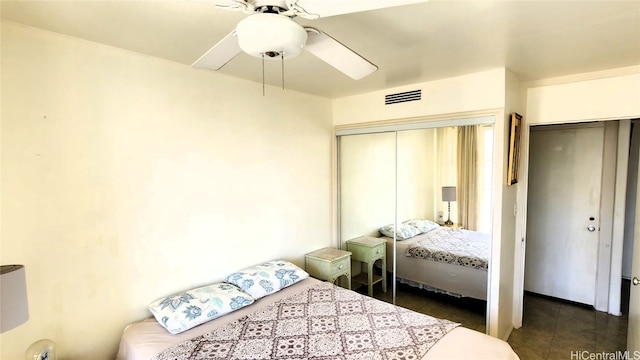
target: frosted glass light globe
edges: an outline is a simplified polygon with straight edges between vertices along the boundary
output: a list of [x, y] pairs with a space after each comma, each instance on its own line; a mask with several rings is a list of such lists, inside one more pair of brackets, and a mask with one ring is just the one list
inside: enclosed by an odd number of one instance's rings
[[301, 54], [307, 41], [307, 32], [303, 27], [291, 19], [285, 16], [271, 13], [257, 13], [249, 16], [239, 22], [236, 28], [236, 34], [240, 48], [246, 53], [255, 57], [262, 58], [264, 53], [265, 58], [273, 57], [280, 58], [282, 53], [284, 58], [292, 58]]

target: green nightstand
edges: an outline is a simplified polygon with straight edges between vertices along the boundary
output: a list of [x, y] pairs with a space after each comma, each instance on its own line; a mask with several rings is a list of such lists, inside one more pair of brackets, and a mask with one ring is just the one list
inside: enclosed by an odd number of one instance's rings
[[305, 270], [311, 276], [318, 279], [333, 282], [341, 276], [345, 276], [347, 280], [347, 288], [351, 290], [351, 252], [333, 248], [324, 248], [305, 255]]
[[[362, 273], [353, 278], [353, 281], [368, 285], [368, 295], [373, 296], [373, 285], [378, 282], [382, 282], [383, 293], [387, 291], [386, 258], [386, 240], [381, 238], [367, 237], [362, 237], [347, 241], [347, 250], [352, 253], [351, 258], [366, 264], [367, 268], [367, 274]], [[373, 270], [374, 264], [377, 260], [381, 260], [382, 276], [374, 275]]]

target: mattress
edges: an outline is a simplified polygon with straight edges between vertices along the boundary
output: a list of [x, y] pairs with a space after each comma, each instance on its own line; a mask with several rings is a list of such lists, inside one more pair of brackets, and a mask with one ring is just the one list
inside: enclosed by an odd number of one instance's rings
[[[398, 281], [414, 286], [455, 296], [463, 296], [483, 300], [487, 299], [488, 272], [486, 270], [444, 262], [406, 256], [406, 250], [425, 238], [427, 232], [405, 240], [396, 241], [396, 269], [395, 274]], [[387, 242], [387, 271], [393, 274], [393, 238], [383, 237]]]
[[449, 263], [461, 266], [470, 267], [487, 271], [490, 252], [491, 239], [489, 235], [480, 232], [447, 227], [438, 227], [417, 237], [418, 240], [408, 249], [405, 255], [420, 258]]
[[[216, 329], [231, 323], [252, 313], [263, 309], [276, 302], [312, 287], [322, 282], [311, 277], [276, 293], [260, 299], [251, 305], [176, 335], [172, 335], [166, 330], [153, 318], [149, 318], [130, 324], [124, 329], [120, 342], [116, 360], [149, 360], [166, 349], [190, 339], [210, 332]], [[461, 327], [457, 327], [449, 332], [430, 348], [423, 360], [444, 358], [451, 359], [510, 359], [515, 360], [519, 358], [507, 343], [501, 340], [476, 331]]]

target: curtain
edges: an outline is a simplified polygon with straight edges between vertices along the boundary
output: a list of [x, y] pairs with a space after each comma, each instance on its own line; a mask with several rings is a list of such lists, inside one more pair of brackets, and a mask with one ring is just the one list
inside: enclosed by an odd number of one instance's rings
[[459, 223], [469, 230], [476, 230], [478, 225], [476, 216], [478, 199], [477, 195], [478, 167], [478, 126], [463, 126], [458, 128], [457, 179], [457, 195], [458, 215]]
[[[437, 157], [437, 164], [436, 169], [438, 169], [435, 180], [435, 188], [436, 198], [441, 200], [440, 195], [442, 186], [456, 186], [457, 172], [457, 127], [445, 127], [436, 129], [436, 135], [437, 147], [436, 151]], [[442, 221], [447, 220], [449, 215], [446, 202], [441, 201], [437, 203], [436, 210], [438, 213], [442, 213], [443, 217]], [[451, 202], [451, 218], [454, 223], [460, 223], [456, 208], [457, 210], [456, 202]]]

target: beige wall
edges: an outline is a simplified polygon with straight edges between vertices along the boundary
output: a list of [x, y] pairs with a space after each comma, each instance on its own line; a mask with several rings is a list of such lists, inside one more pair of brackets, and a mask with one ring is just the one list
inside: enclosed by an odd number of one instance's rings
[[[519, 179], [518, 183], [508, 186], [506, 184], [508, 168], [508, 151], [504, 151], [503, 156], [503, 171], [499, 180], [502, 191], [502, 215], [500, 221], [501, 232], [500, 257], [500, 270], [499, 283], [498, 298], [499, 316], [497, 320], [497, 337], [507, 339], [514, 325], [513, 311], [514, 297], [514, 273], [516, 273], [515, 250], [520, 243], [520, 238], [516, 231], [517, 199], [518, 189], [523, 186], [523, 182]], [[511, 113], [517, 113], [524, 116], [524, 102], [521, 96], [520, 81], [511, 71], [507, 70], [505, 80], [504, 119], [504, 129], [502, 133], [503, 141], [497, 140], [497, 144], [504, 144], [509, 142]], [[520, 167], [519, 176], [524, 172]]]
[[585, 74], [577, 78], [574, 82], [548, 85], [544, 83], [538, 84], [527, 84], [527, 116], [529, 124], [546, 124], [576, 122], [592, 120], [614, 120], [637, 117], [640, 112], [640, 67], [629, 67], [614, 71]]
[[31, 317], [26, 324], [0, 335], [2, 360], [22, 359], [28, 345], [41, 338], [51, 338], [59, 344], [59, 359], [113, 359], [121, 330], [129, 322], [150, 316], [144, 306], [158, 297], [190, 287], [220, 280], [231, 271], [273, 258], [284, 258], [303, 265], [303, 253], [332, 244], [331, 105], [330, 100], [270, 87], [263, 98], [261, 85], [40, 30], [2, 23], [2, 90], [1, 264], [18, 263], [26, 265]]

